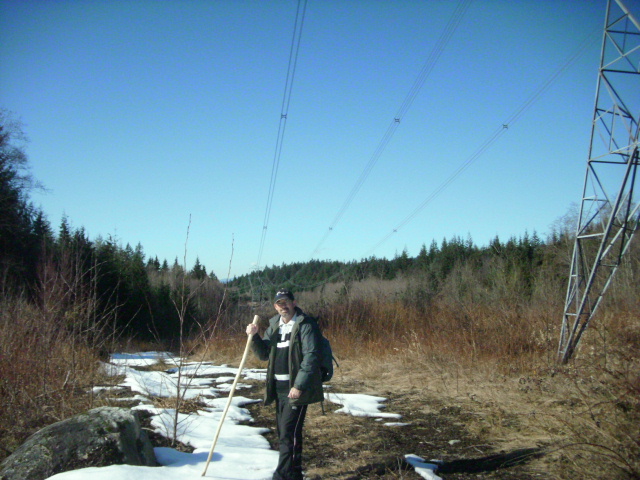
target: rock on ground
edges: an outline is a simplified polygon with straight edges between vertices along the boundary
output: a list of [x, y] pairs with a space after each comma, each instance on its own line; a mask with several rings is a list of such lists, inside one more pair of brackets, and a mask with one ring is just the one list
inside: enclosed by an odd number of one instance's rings
[[113, 464], [123, 464], [155, 466], [156, 462], [152, 446], [145, 431], [141, 427], [140, 422], [135, 412], [127, 409], [111, 407], [101, 407], [48, 426], [34, 434], [11, 455], [0, 464], [0, 480], [43, 480], [57, 473], [93, 466], [105, 466]]

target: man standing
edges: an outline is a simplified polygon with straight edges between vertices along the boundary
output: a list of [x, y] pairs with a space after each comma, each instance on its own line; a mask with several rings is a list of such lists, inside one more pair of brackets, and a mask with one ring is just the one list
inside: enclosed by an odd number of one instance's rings
[[271, 318], [263, 338], [258, 336], [258, 326], [251, 324], [247, 326], [247, 334], [253, 336], [252, 349], [261, 360], [268, 360], [266, 383], [265, 406], [275, 401], [277, 430], [279, 439], [279, 461], [272, 480], [302, 480], [302, 431], [308, 404], [323, 401], [323, 391], [320, 367], [321, 334], [317, 322], [302, 311], [296, 304], [293, 294], [287, 290], [280, 290], [275, 295], [274, 306], [278, 314]]

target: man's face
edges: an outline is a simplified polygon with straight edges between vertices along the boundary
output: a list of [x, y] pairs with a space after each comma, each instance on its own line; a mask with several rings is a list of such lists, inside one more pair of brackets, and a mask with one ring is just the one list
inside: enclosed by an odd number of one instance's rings
[[289, 299], [283, 298], [285, 299], [279, 299], [274, 305], [276, 310], [284, 320], [289, 320], [293, 317], [295, 309], [295, 302]]

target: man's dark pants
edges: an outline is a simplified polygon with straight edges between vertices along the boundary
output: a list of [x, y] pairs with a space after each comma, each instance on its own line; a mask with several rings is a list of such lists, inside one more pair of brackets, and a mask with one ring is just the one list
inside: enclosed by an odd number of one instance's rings
[[290, 387], [288, 381], [276, 381], [276, 388], [277, 395], [276, 408], [276, 415], [277, 429], [279, 440], [279, 460], [277, 468], [273, 476], [273, 480], [302, 480], [302, 443], [303, 437], [302, 432], [307, 409], [307, 405], [297, 406], [291, 406], [288, 397]]

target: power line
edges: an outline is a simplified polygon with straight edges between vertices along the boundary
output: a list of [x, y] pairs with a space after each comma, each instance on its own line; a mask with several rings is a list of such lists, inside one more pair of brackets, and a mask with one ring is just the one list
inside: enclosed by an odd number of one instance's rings
[[[327, 230], [310, 256], [312, 259], [329, 236], [348, 208], [389, 143], [404, 116], [411, 106], [454, 33], [473, 0], [460, 0], [434, 47], [429, 54], [421, 70], [399, 108], [396, 114], [389, 124], [381, 140], [376, 147], [369, 161], [361, 173], [349, 194]], [[303, 287], [293, 283], [295, 275], [286, 281], [298, 287]], [[266, 235], [266, 227], [263, 231], [263, 236]]]
[[266, 238], [276, 183], [284, 136], [288, 114], [297, 62], [306, 8], [307, 0], [299, 0], [295, 19], [294, 30], [291, 43], [288, 67], [283, 96], [275, 150], [273, 159], [271, 175], [266, 205], [257, 262], [257, 266], [260, 266]]
[[[419, 205], [362, 257], [368, 258], [376, 250], [403, 227], [410, 222], [428, 205], [438, 196], [480, 157], [495, 143], [523, 116], [556, 81], [587, 49], [598, 38], [599, 28], [588, 35], [578, 47], [528, 98], [503, 122], [492, 132], [466, 160]], [[313, 288], [333, 280], [352, 266], [345, 266], [344, 268], [324, 281], [311, 285], [299, 285], [292, 282], [295, 276], [288, 280], [295, 286], [306, 289]]]
[[395, 116], [390, 123], [368, 162], [356, 181], [350, 192], [325, 233], [311, 254], [311, 259], [317, 253], [347, 210], [387, 146], [401, 122], [404, 116], [411, 106], [454, 33], [473, 0], [461, 0], [457, 6], [435, 45], [431, 51], [420, 72], [402, 103]]
[[[368, 257], [400, 229], [411, 221], [430, 203], [439, 195], [495, 143], [520, 119], [555, 82], [586, 50], [597, 38], [598, 29], [595, 33], [588, 35], [575, 51], [553, 72], [551, 76], [536, 89], [505, 121], [501, 123], [469, 157], [433, 192], [371, 249], [362, 258]], [[327, 283], [354, 266], [348, 265], [329, 278], [312, 285], [300, 285], [293, 282], [295, 275], [285, 281], [297, 287], [305, 289], [313, 288]], [[362, 182], [357, 183], [347, 200], [352, 199], [375, 163], [371, 160], [361, 175]], [[405, 114], [420, 88], [413, 88], [398, 112]], [[396, 126], [390, 125], [376, 151], [381, 153], [393, 134]], [[348, 206], [347, 201], [334, 220], [334, 222], [316, 248], [315, 253], [328, 236], [332, 229]], [[426, 77], [422, 72], [426, 71], [424, 67], [414, 86], [423, 84]], [[396, 118], [392, 123], [399, 124]], [[377, 158], [374, 153], [372, 160]]]
[[524, 114], [551, 86], [586, 50], [597, 38], [596, 31], [585, 38], [579, 46], [552, 75], [531, 94], [496, 130], [477, 148], [475, 152], [466, 159], [456, 171], [452, 174], [430, 194], [427, 198], [396, 226], [367, 253], [370, 254], [385, 242], [401, 228], [412, 220], [474, 162], [483, 154], [502, 136], [506, 133], [510, 126], [514, 125]]

